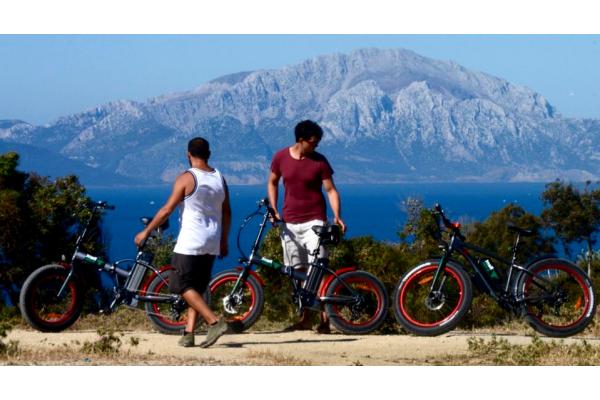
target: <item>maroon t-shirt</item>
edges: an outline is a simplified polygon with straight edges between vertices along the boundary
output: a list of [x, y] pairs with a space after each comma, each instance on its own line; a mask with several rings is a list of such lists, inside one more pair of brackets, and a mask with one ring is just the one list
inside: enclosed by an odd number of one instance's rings
[[290, 154], [289, 148], [286, 147], [275, 154], [272, 160], [271, 167], [272, 172], [282, 177], [285, 190], [283, 209], [283, 218], [286, 222], [295, 223], [302, 223], [317, 219], [326, 221], [326, 209], [325, 200], [321, 189], [323, 180], [331, 178], [333, 171], [327, 160], [322, 154], [315, 152], [301, 160], [294, 159]]

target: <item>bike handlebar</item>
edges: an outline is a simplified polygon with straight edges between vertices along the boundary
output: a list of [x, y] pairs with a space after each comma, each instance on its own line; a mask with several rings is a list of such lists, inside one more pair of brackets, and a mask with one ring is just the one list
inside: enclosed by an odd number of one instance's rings
[[[440, 204], [436, 203], [434, 206], [433, 211], [434, 216], [439, 216], [445, 227], [450, 230], [460, 238], [461, 240], [465, 240], [465, 238], [460, 231], [460, 223], [451, 221], [446, 217], [442, 208]], [[440, 221], [436, 218], [436, 221], [439, 227]]]
[[269, 199], [268, 198], [264, 198], [257, 202], [259, 208], [265, 207], [268, 213], [269, 218], [270, 217], [274, 217], [276, 213], [275, 212], [275, 211], [270, 205]]

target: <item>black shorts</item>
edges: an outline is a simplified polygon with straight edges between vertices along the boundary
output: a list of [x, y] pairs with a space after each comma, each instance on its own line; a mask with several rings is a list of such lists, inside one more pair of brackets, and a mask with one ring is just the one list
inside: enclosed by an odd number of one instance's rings
[[208, 285], [211, 276], [213, 264], [215, 259], [215, 255], [186, 255], [174, 253], [172, 254], [171, 264], [175, 269], [171, 271], [169, 285], [171, 293], [180, 294], [189, 289], [194, 289], [200, 294], [204, 293]]

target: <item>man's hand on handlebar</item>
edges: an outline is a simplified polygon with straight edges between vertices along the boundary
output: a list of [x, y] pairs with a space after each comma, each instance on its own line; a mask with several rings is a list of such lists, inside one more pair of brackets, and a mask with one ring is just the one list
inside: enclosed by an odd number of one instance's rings
[[341, 229], [343, 235], [344, 234], [345, 234], [347, 228], [345, 224], [341, 218], [339, 217], [337, 217], [333, 219], [333, 223], [339, 225]]
[[150, 234], [150, 232], [145, 230], [143, 230], [136, 235], [134, 239], [134, 242], [138, 248], [146, 241]]
[[277, 210], [273, 209], [269, 207], [269, 216], [270, 214], [269, 220], [273, 225], [283, 222], [282, 219]]

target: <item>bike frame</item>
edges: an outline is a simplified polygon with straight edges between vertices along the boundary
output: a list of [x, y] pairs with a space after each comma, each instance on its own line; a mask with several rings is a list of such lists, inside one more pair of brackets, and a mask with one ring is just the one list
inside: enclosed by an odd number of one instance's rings
[[[98, 202], [93, 208], [89, 217], [86, 222], [82, 231], [77, 238], [70, 264], [67, 264], [70, 270], [66, 278], [57, 295], [58, 298], [62, 297], [70, 280], [73, 278], [80, 264], [87, 264], [86, 267], [94, 265], [100, 270], [106, 271], [115, 278], [116, 285], [113, 287], [114, 297], [110, 305], [110, 311], [114, 311], [119, 305], [128, 302], [132, 305], [136, 305], [138, 301], [156, 303], [174, 303], [180, 300], [181, 296], [176, 294], [164, 295], [153, 293], [147, 293], [144, 289], [140, 291], [140, 286], [142, 286], [142, 279], [148, 270], [157, 275], [166, 283], [165, 279], [162, 275], [160, 271], [151, 264], [151, 255], [144, 251], [145, 246], [145, 242], [138, 248], [138, 252], [135, 259], [126, 259], [118, 260], [113, 264], [106, 262], [99, 258], [79, 251], [91, 223], [97, 212], [103, 209], [114, 209], [114, 207], [109, 206], [104, 202]], [[118, 265], [133, 261], [133, 267], [129, 270], [123, 269]], [[120, 284], [119, 277], [124, 278], [124, 282]]]
[[[448, 261], [452, 260], [452, 256], [455, 252], [461, 255], [467, 260], [473, 271], [475, 279], [474, 283], [482, 282], [484, 287], [477, 286], [489, 295], [501, 306], [511, 311], [516, 312], [524, 304], [526, 299], [518, 299], [516, 283], [518, 282], [522, 274], [535, 275], [525, 267], [516, 263], [517, 250], [520, 239], [520, 234], [517, 230], [515, 242], [512, 248], [512, 256], [510, 261], [490, 251], [466, 242], [464, 236], [460, 233], [459, 224], [452, 223], [442, 214], [441, 210], [436, 210], [438, 215], [441, 217], [444, 224], [452, 233], [451, 239], [449, 244], [442, 240], [440, 246], [443, 250], [443, 254], [433, 278], [430, 290], [430, 294], [436, 292], [436, 287], [443, 285], [444, 279], [440, 279]], [[471, 255], [469, 250], [494, 260], [505, 266], [508, 270], [505, 280], [502, 284], [500, 290], [497, 290], [493, 281], [483, 269], [480, 265], [478, 260]], [[534, 279], [532, 283], [545, 291], [547, 290]], [[536, 278], [542, 281], [549, 282], [542, 277], [536, 275]], [[436, 217], [436, 221], [439, 228], [439, 222]]]
[[[263, 199], [258, 204], [258, 210], [246, 217], [242, 223], [238, 232], [237, 243], [238, 249], [242, 257], [239, 260], [242, 265], [242, 271], [231, 290], [230, 295], [235, 294], [240, 288], [242, 284], [251, 272], [253, 266], [262, 266], [279, 270], [283, 274], [289, 276], [292, 281], [294, 289], [294, 294], [300, 296], [300, 302], [299, 307], [300, 311], [304, 308], [302, 300], [306, 300], [306, 297], [311, 297], [319, 303], [340, 304], [349, 304], [354, 302], [361, 296], [353, 288], [340, 279], [338, 274], [327, 266], [325, 260], [318, 257], [322, 243], [322, 238], [320, 237], [316, 248], [311, 255], [314, 261], [310, 264], [308, 276], [300, 276], [300, 273], [294, 271], [294, 266], [289, 266], [275, 262], [259, 255], [259, 247], [266, 229], [267, 222], [274, 217], [274, 211], [269, 207], [267, 199]], [[254, 216], [262, 214], [262, 219], [259, 225], [259, 229], [251, 249], [250, 255], [246, 257], [243, 252], [240, 245], [240, 236], [243, 229]], [[319, 292], [319, 287], [324, 280], [325, 273], [331, 274], [332, 278], [327, 281], [329, 285], [335, 280], [341, 282], [352, 294], [352, 296], [321, 296]], [[297, 282], [306, 282], [310, 279], [310, 275], [317, 272], [315, 268], [321, 270], [322, 274], [321, 278], [317, 286], [308, 291]], [[264, 207], [266, 211], [259, 211]], [[346, 268], [343, 272], [348, 272]]]

